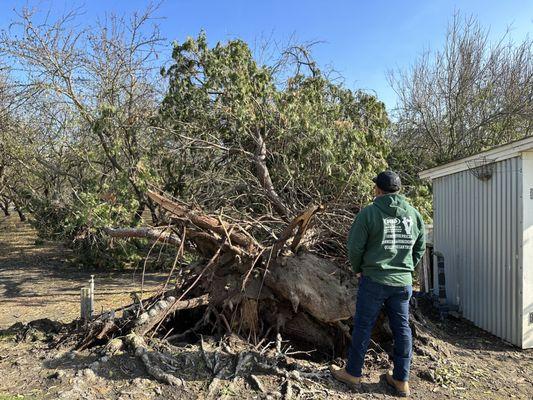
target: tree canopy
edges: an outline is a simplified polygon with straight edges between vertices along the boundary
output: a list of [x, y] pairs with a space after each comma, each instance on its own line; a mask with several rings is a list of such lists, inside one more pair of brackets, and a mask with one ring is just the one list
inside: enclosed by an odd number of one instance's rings
[[303, 46], [289, 46], [270, 64], [260, 64], [247, 44], [238, 38], [210, 46], [205, 33], [173, 44], [171, 61], [162, 67], [157, 57], [164, 49], [157, 27], [149, 29], [152, 9], [133, 15], [129, 20], [112, 17], [98, 25], [81, 29], [75, 25], [75, 14], [69, 14], [57, 20], [40, 22], [39, 15], [24, 11], [10, 31], [5, 31], [0, 38], [0, 48], [5, 70], [0, 156], [1, 194], [32, 214], [33, 221], [44, 235], [71, 240], [89, 250], [99, 243], [100, 228], [121, 225], [138, 225], [142, 219], [156, 225], [162, 222], [146, 191], [149, 187], [162, 189], [184, 202], [198, 205], [207, 211], [269, 219], [262, 229], [269, 235], [272, 228], [312, 203], [327, 203], [331, 210], [331, 217], [349, 225], [356, 209], [370, 199], [373, 176], [385, 167], [389, 149], [387, 134], [389, 121], [384, 104], [373, 95], [346, 87], [328, 78], [312, 59], [310, 49]]

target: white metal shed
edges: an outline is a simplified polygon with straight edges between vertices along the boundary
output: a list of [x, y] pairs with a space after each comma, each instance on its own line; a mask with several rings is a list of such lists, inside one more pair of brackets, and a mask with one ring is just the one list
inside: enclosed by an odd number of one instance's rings
[[[434, 226], [434, 249], [444, 255], [447, 299], [449, 304], [458, 306], [463, 316], [478, 326], [515, 345], [525, 348], [533, 348], [533, 136], [494, 149], [422, 172], [420, 177], [431, 179], [433, 184]], [[434, 271], [434, 288], [438, 291], [437, 272]]]

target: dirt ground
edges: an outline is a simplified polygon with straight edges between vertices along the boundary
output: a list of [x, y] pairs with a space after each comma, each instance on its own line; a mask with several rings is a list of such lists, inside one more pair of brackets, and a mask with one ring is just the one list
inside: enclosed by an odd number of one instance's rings
[[[95, 278], [95, 311], [107, 310], [119, 304], [131, 303], [131, 292], [140, 290], [141, 271], [113, 272], [92, 271], [75, 266], [67, 261], [73, 257], [71, 251], [59, 243], [44, 241], [37, 238], [36, 233], [29, 224], [20, 222], [16, 216], [0, 219], [0, 329], [5, 328], [17, 322], [27, 322], [44, 317], [63, 322], [69, 322], [78, 317], [80, 312], [80, 289], [87, 286], [93, 273]], [[164, 274], [146, 273], [144, 291], [151, 292], [166, 278]]]
[[[51, 348], [50, 343], [54, 336], [49, 328], [19, 324], [17, 329], [0, 331], [0, 399], [166, 399], [170, 398], [255, 399], [297, 398], [304, 399], [383, 399], [392, 398], [389, 390], [379, 377], [388, 367], [387, 355], [370, 352], [362, 389], [354, 390], [334, 381], [328, 371], [328, 361], [316, 362], [297, 360], [288, 355], [279, 360], [266, 345], [256, 349], [236, 337], [216, 338], [206, 337], [202, 347], [199, 343], [175, 346], [154, 342], [154, 346], [161, 346], [179, 362], [175, 365], [168, 365], [168, 370], [184, 382], [180, 388], [159, 383], [149, 377], [139, 359], [124, 350], [110, 356], [103, 356], [99, 348], [78, 352], [67, 346]], [[139, 274], [134, 277], [131, 271], [108, 273], [78, 269], [68, 262], [72, 255], [68, 249], [56, 243], [36, 241], [36, 235], [29, 225], [12, 217], [0, 219], [0, 330], [18, 322], [25, 323], [42, 318], [68, 323], [79, 316], [79, 288], [86, 286], [91, 274], [96, 274], [96, 310], [104, 310], [131, 302], [130, 293], [140, 289]], [[466, 321], [451, 318], [443, 322], [426, 315], [435, 335], [430, 345], [439, 350], [437, 357], [414, 353], [411, 383], [414, 399], [533, 399], [533, 350], [524, 351], [508, 345], [497, 338], [478, 329]], [[146, 290], [154, 290], [166, 275], [150, 273], [146, 278]]]

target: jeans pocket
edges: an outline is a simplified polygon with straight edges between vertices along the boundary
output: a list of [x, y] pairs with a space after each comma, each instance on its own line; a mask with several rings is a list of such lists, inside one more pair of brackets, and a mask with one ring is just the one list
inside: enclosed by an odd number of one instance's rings
[[412, 286], [408, 285], [410, 286], [405, 286], [403, 289], [403, 299], [409, 301], [412, 296]]

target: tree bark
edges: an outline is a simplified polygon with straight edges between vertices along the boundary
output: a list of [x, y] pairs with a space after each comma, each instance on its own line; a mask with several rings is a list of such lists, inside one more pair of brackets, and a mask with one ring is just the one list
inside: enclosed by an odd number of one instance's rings
[[257, 132], [255, 136], [256, 146], [254, 157], [254, 161], [257, 177], [275, 211], [284, 218], [288, 218], [290, 211], [286, 205], [283, 202], [277, 193], [272, 182], [268, 168], [266, 164], [266, 158], [267, 152], [265, 143], [263, 137], [260, 132]]
[[181, 238], [174, 234], [151, 228], [105, 228], [104, 231], [112, 237], [121, 238], [147, 238], [162, 242], [167, 243], [178, 246], [181, 245]]
[[9, 208], [9, 203], [3, 203], [5, 204], [0, 203], [0, 207], [4, 213], [6, 217], [10, 215]]
[[233, 232], [232, 226], [216, 218], [203, 214], [196, 213], [176, 203], [153, 191], [148, 191], [148, 197], [157, 204], [159, 204], [162, 208], [179, 218], [189, 219], [192, 223], [200, 228], [216, 233], [223, 237], [227, 236], [231, 243], [241, 246], [249, 251], [261, 247], [253, 238], [244, 234]]
[[15, 206], [15, 210], [18, 214], [19, 218], [21, 222], [25, 222], [26, 221], [26, 217], [22, 210], [21, 210], [19, 206]]

